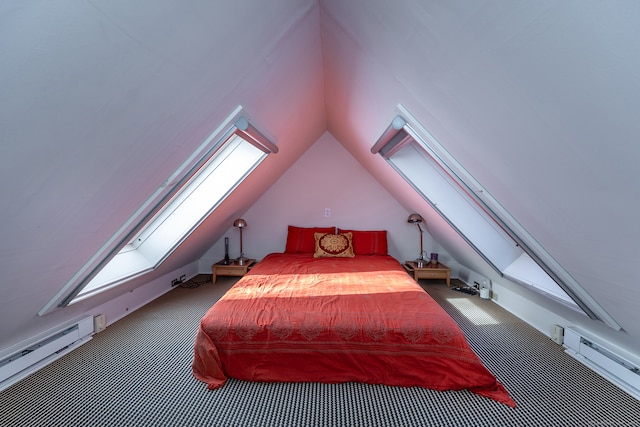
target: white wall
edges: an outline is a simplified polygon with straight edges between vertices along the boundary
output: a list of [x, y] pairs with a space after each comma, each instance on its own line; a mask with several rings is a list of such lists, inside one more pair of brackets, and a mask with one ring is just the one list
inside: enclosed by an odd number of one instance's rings
[[[243, 247], [246, 257], [259, 259], [270, 253], [284, 251], [288, 224], [302, 227], [321, 226], [334, 226], [351, 229], [388, 231], [389, 254], [401, 261], [416, 258], [419, 252], [419, 233], [416, 226], [405, 222], [410, 212], [404, 208], [340, 145], [330, 133], [326, 133], [242, 216], [249, 223], [244, 232]], [[224, 241], [220, 238], [201, 259], [200, 272], [209, 272], [211, 264], [224, 256]], [[239, 255], [239, 231], [230, 225], [226, 236], [230, 238], [230, 255], [233, 259]], [[427, 252], [438, 251], [442, 262], [447, 263], [448, 257], [426, 231], [424, 237], [424, 247]], [[324, 217], [325, 208], [331, 209], [331, 218]]]

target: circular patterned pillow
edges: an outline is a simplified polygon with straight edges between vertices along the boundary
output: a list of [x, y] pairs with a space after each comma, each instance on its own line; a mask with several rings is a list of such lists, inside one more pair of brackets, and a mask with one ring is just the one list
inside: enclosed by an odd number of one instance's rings
[[315, 243], [315, 248], [314, 257], [354, 257], [352, 238], [352, 233], [334, 234], [324, 233], [314, 233]]

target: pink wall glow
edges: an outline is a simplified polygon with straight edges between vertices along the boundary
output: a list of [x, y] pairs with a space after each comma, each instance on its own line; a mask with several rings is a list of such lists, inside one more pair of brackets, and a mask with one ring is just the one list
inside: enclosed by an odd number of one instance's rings
[[[340, 145], [330, 133], [325, 133], [320, 138], [242, 217], [250, 224], [244, 233], [244, 251], [246, 256], [259, 259], [272, 252], [284, 251], [288, 224], [302, 227], [321, 226], [334, 226], [353, 229], [388, 231], [389, 253], [399, 260], [414, 259], [419, 253], [419, 235], [416, 227], [405, 222], [409, 212], [404, 208]], [[202, 258], [203, 264], [220, 259], [224, 253], [222, 238]], [[225, 236], [230, 237], [230, 257], [237, 257], [239, 252], [239, 231], [230, 227]], [[424, 237], [425, 251], [433, 250], [433, 238], [426, 232]], [[331, 209], [331, 218], [324, 217], [325, 208]]]

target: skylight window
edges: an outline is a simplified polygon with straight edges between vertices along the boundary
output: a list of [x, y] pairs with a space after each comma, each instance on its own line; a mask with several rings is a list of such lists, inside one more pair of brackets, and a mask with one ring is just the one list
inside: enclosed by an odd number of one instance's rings
[[248, 122], [239, 108], [219, 127], [143, 205], [138, 211], [105, 246], [60, 292], [41, 313], [45, 313], [55, 308], [71, 304], [116, 286], [155, 269], [178, 247], [271, 152], [277, 152], [277, 147]]
[[390, 126], [372, 148], [372, 153], [382, 155], [387, 161], [451, 226], [490, 265], [499, 273], [546, 296], [582, 311], [590, 317], [601, 320], [617, 330], [621, 328], [546, 251], [469, 173], [437, 140], [416, 121], [404, 107], [399, 106], [402, 115], [395, 118]]

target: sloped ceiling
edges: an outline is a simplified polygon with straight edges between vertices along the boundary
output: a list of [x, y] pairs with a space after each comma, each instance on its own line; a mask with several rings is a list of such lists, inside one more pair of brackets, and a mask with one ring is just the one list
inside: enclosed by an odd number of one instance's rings
[[[512, 214], [629, 333], [640, 340], [638, 273], [635, 263], [640, 232], [637, 219], [640, 208], [640, 179], [636, 173], [640, 152], [640, 123], [635, 116], [640, 106], [640, 57], [632, 53], [640, 50], [640, 5], [632, 2], [481, 2], [459, 1], [435, 2], [369, 2], [366, 8], [352, 2], [323, 0], [322, 24], [325, 65], [328, 128], [375, 177], [408, 206], [413, 202], [404, 185], [368, 150], [396, 114], [395, 106], [401, 102]], [[429, 230], [443, 243], [455, 239], [443, 228], [434, 227]]]
[[0, 263], [4, 295], [0, 307], [0, 346], [42, 329], [42, 324], [71, 315], [58, 311], [41, 321], [34, 315], [237, 105], [244, 105], [256, 125], [278, 143], [281, 153], [268, 159], [203, 226], [207, 237], [192, 236], [157, 274], [198, 259], [228, 227], [229, 220], [245, 210], [328, 129], [360, 163], [408, 209], [429, 215], [429, 231], [463, 263], [481, 272], [487, 268], [427, 206], [370, 148], [403, 104], [635, 338], [640, 340], [638, 277], [636, 264], [640, 194], [636, 163], [639, 158], [640, 69], [640, 4], [633, 2], [536, 1], [520, 2], [340, 0], [126, 1], [52, 2], [10, 0], [0, 3]]
[[[277, 142], [281, 153], [270, 157], [202, 228], [207, 232], [192, 237], [154, 276], [197, 260], [227, 227], [227, 218], [247, 209], [326, 129], [319, 7], [315, 2], [283, 0], [268, 1], [127, 1], [47, 2], [27, 0], [0, 3], [0, 151], [1, 202], [0, 211], [2, 285], [5, 297], [0, 304], [0, 344], [26, 337], [88, 308], [85, 303], [38, 318], [37, 313], [59, 290], [239, 104], [245, 108], [254, 125]], [[139, 284], [132, 283], [117, 291], [104, 293], [88, 304], [98, 304]]]

